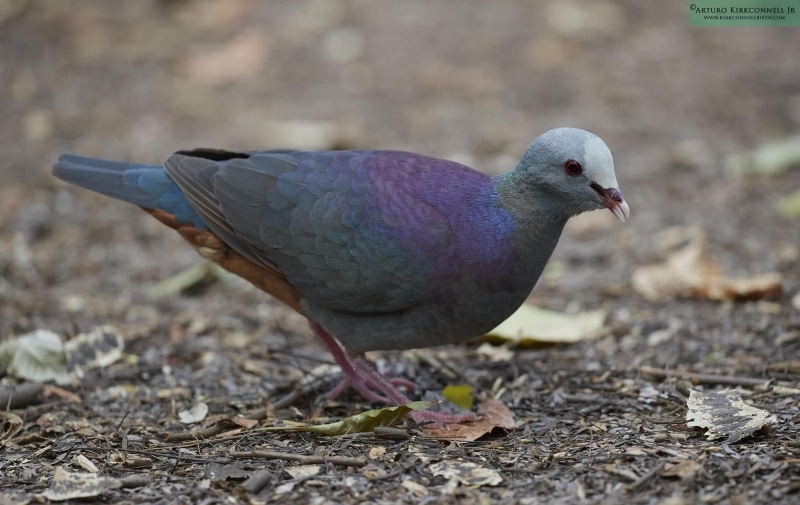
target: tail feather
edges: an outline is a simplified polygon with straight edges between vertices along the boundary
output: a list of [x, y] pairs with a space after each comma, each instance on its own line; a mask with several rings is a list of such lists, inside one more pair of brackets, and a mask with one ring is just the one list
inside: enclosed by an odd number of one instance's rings
[[180, 222], [189, 223], [206, 230], [198, 215], [194, 212], [178, 187], [161, 166], [135, 164], [101, 159], [72, 154], [62, 154], [53, 168], [53, 175], [66, 182], [118, 199], [137, 205], [146, 209], [164, 210], [175, 216]]

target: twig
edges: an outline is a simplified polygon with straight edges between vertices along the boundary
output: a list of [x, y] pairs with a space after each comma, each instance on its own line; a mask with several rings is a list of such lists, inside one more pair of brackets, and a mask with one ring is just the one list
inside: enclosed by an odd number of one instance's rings
[[133, 488], [146, 486], [150, 483], [150, 479], [149, 475], [145, 474], [133, 474], [121, 477], [119, 480], [123, 488]]
[[307, 455], [260, 450], [253, 451], [234, 451], [227, 454], [230, 458], [253, 458], [276, 459], [287, 461], [294, 461], [305, 464], [317, 464], [330, 463], [345, 466], [363, 466], [367, 464], [366, 458], [360, 458], [337, 456], [333, 456], [329, 457], [325, 456]]
[[190, 431], [180, 432], [169, 432], [162, 435], [162, 439], [167, 442], [182, 442], [206, 439], [226, 431], [228, 428], [218, 423], [207, 428]]
[[689, 380], [697, 384], [709, 384], [752, 387], [766, 385], [772, 379], [762, 379], [745, 377], [685, 372], [674, 370], [659, 369], [643, 365], [640, 369], [641, 374], [646, 376], [652, 379], [661, 380], [674, 377]]
[[7, 410], [25, 407], [37, 400], [39, 397], [44, 385], [40, 383], [26, 383], [11, 387], [0, 389], [0, 405]]
[[[128, 449], [93, 447], [85, 447], [76, 449], [99, 452], [117, 452], [125, 454], [136, 454], [158, 458], [173, 459], [177, 461], [184, 461], [194, 463], [212, 463], [227, 464], [230, 458], [216, 458], [208, 456], [188, 456], [176, 454], [172, 452], [163, 452], [151, 450]], [[165, 447], [165, 449], [175, 449], [172, 447]]]
[[246, 480], [240, 484], [240, 487], [249, 493], [254, 494], [258, 493], [273, 480], [273, 473], [270, 471], [265, 469], [257, 471]]
[[628, 491], [634, 491], [650, 480], [662, 471], [665, 466], [665, 461], [662, 461], [653, 468], [628, 486]]

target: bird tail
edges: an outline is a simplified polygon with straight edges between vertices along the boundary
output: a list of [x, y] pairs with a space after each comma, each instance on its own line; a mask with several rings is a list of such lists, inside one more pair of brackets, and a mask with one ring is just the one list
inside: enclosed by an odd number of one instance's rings
[[118, 199], [150, 209], [162, 209], [162, 200], [165, 194], [179, 190], [161, 166], [145, 165], [113, 161], [71, 154], [62, 154], [53, 168], [53, 175], [66, 182]]

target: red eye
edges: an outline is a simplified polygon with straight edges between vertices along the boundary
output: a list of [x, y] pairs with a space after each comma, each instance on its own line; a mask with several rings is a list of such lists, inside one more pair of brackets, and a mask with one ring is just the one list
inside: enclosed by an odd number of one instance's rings
[[565, 170], [568, 175], [573, 176], [579, 176], [582, 172], [582, 167], [580, 163], [574, 160], [570, 160], [566, 161], [565, 166]]

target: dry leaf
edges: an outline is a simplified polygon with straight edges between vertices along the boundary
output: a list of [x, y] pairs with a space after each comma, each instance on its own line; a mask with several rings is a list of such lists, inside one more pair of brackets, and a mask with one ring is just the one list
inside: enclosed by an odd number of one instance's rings
[[186, 424], [194, 424], [203, 421], [207, 415], [209, 410], [208, 405], [202, 402], [198, 402], [189, 409], [178, 412], [179, 422]]
[[312, 432], [326, 436], [332, 436], [373, 431], [377, 427], [390, 425], [402, 419], [411, 412], [424, 411], [437, 402], [418, 401], [403, 405], [371, 410], [349, 417], [337, 422], [319, 425], [277, 426], [262, 428], [266, 431]]
[[777, 417], [764, 410], [753, 407], [745, 403], [738, 392], [734, 390], [723, 390], [716, 392], [706, 392], [694, 390], [690, 390], [690, 395], [687, 401], [688, 411], [686, 415], [687, 421], [687, 426], [709, 428], [705, 436], [710, 440], [727, 437], [726, 443], [732, 443], [752, 434], [766, 425], [777, 423]]
[[289, 493], [293, 491], [297, 481], [291, 480], [276, 487], [274, 491], [276, 495], [280, 495]]
[[7, 505], [28, 505], [32, 501], [32, 497], [20, 491], [9, 490], [9, 491], [0, 492], [0, 503]]
[[60, 336], [49, 330], [40, 329], [7, 341], [0, 344], [0, 365], [8, 371], [12, 376], [36, 382], [44, 382], [52, 380], [60, 384], [66, 384], [72, 382], [73, 378], [68, 372], [66, 366], [67, 360], [63, 342]]
[[476, 350], [476, 354], [487, 359], [492, 362], [509, 361], [514, 358], [514, 352], [511, 348], [512, 343], [508, 343], [501, 345], [495, 345], [488, 342], [483, 342]]
[[487, 398], [482, 400], [481, 406], [478, 410], [478, 419], [467, 423], [454, 423], [438, 428], [424, 429], [428, 436], [455, 439], [462, 441], [474, 441], [498, 428], [510, 430], [516, 426], [513, 415], [503, 402], [494, 398]]
[[10, 439], [11, 438], [22, 429], [24, 424], [22, 418], [11, 412], [6, 412], [0, 411], [0, 440]]
[[224, 419], [233, 424], [246, 429], [250, 429], [254, 427], [259, 424], [258, 420], [246, 418], [238, 414], [236, 417]]
[[121, 487], [121, 482], [115, 478], [102, 476], [92, 473], [74, 473], [68, 472], [61, 467], [56, 467], [50, 487], [40, 495], [50, 501], [64, 501], [79, 498], [95, 497], [113, 489], [117, 489]]
[[501, 342], [512, 341], [521, 347], [532, 346], [542, 343], [574, 343], [589, 338], [597, 336], [602, 329], [607, 313], [605, 309], [574, 314], [569, 314], [547, 310], [524, 303], [520, 308], [501, 324], [487, 334], [484, 339], [494, 342]]
[[685, 246], [670, 255], [664, 263], [640, 267], [634, 272], [632, 281], [634, 289], [649, 300], [656, 301], [675, 296], [686, 296], [716, 300], [750, 300], [778, 296], [781, 291], [782, 277], [775, 272], [747, 278], [728, 278], [723, 276], [720, 267], [708, 257], [706, 250], [706, 241], [702, 236], [691, 241]]
[[726, 169], [728, 173], [739, 176], [748, 174], [771, 175], [780, 173], [795, 165], [800, 165], [800, 135], [783, 139], [779, 141], [767, 143], [754, 150], [733, 155], [726, 161]]
[[370, 449], [368, 454], [370, 458], [371, 459], [375, 459], [386, 455], [386, 447], [384, 446], [377, 446]]
[[664, 469], [660, 474], [665, 477], [672, 477], [683, 478], [697, 473], [702, 467], [696, 460], [683, 460]]
[[285, 467], [284, 469], [291, 477], [295, 479], [299, 479], [306, 478], [318, 475], [321, 470], [321, 466], [317, 465], [298, 465], [300, 466]]
[[437, 463], [430, 465], [429, 469], [434, 476], [441, 476], [449, 480], [454, 479], [463, 485], [468, 486], [485, 486], [483, 485], [495, 486], [501, 483], [503, 479], [497, 471], [491, 468], [483, 467], [471, 462], [452, 460], [444, 460]]
[[58, 385], [75, 383], [84, 376], [85, 370], [107, 366], [121, 358], [124, 347], [123, 340], [112, 327], [100, 327], [89, 332], [80, 334], [65, 343], [60, 336], [49, 330], [39, 329], [0, 344], [0, 366], [5, 367], [11, 375], [35, 382], [55, 381]]
[[83, 379], [86, 370], [107, 367], [122, 358], [124, 351], [124, 342], [118, 331], [114, 327], [104, 326], [95, 328], [85, 333], [81, 333], [63, 344], [67, 359], [66, 369], [77, 379]]
[[419, 497], [424, 496], [430, 494], [427, 488], [421, 484], [409, 479], [405, 479], [401, 484], [402, 487], [414, 495]]

